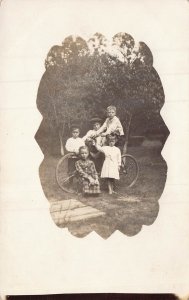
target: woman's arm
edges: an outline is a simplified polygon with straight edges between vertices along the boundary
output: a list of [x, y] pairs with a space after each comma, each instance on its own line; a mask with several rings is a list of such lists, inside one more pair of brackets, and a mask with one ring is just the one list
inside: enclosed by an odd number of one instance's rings
[[86, 134], [86, 135], [82, 137], [82, 139], [84, 142], [89, 138], [90, 138], [95, 134], [94, 130], [89, 130]]
[[99, 144], [95, 143], [94, 145], [98, 151], [104, 153], [104, 147], [100, 146]]
[[95, 135], [97, 136], [98, 135], [107, 129], [107, 119], [106, 119], [102, 126], [98, 129], [100, 130], [97, 130]]
[[124, 135], [123, 127], [119, 119], [117, 119], [117, 126], [116, 131], [118, 131], [120, 135]]

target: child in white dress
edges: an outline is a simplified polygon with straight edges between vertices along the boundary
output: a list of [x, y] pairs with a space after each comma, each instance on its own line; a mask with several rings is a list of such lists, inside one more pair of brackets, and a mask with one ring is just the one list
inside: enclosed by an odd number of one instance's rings
[[116, 140], [116, 138], [117, 137], [109, 135], [111, 136], [108, 136], [108, 146], [99, 146], [96, 142], [96, 147], [98, 151], [103, 152], [105, 156], [105, 158], [102, 169], [101, 174], [101, 178], [106, 178], [108, 186], [109, 194], [112, 194], [113, 192], [114, 183], [115, 179], [118, 180], [120, 179], [119, 172], [121, 165], [121, 152], [119, 148], [115, 146]]

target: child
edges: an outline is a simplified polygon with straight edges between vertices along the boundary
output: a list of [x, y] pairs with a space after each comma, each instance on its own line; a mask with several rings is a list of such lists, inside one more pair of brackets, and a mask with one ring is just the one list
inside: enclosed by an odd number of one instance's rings
[[80, 131], [80, 129], [76, 126], [72, 127], [72, 129], [71, 134], [72, 132], [72, 137], [67, 140], [65, 147], [68, 152], [72, 152], [77, 155], [79, 153], [79, 149], [80, 147], [85, 145], [85, 144], [82, 138], [79, 137]]
[[[101, 135], [102, 137], [106, 137], [107, 135], [114, 134], [115, 136], [115, 133], [118, 137], [124, 135], [123, 129], [122, 125], [120, 121], [116, 115], [116, 107], [114, 106], [110, 106], [108, 107], [107, 108], [107, 117], [104, 123], [96, 132], [94, 136], [97, 137], [95, 136]], [[106, 141], [104, 138], [103, 145], [105, 145]]]
[[[91, 119], [91, 123], [93, 124], [93, 129], [88, 131], [86, 135], [83, 138], [87, 146], [88, 146], [91, 158], [94, 162], [96, 167], [97, 172], [100, 174], [101, 171], [104, 158], [104, 156], [102, 153], [98, 152], [93, 142], [93, 136], [96, 132], [96, 131], [100, 129], [102, 122], [101, 118], [95, 117]], [[99, 136], [98, 135], [95, 139], [96, 143], [101, 146], [103, 145], [102, 141], [103, 137]]]
[[95, 195], [100, 193], [100, 187], [98, 177], [98, 175], [93, 161], [92, 161], [88, 158], [89, 156], [89, 150], [87, 146], [83, 146], [79, 148], [79, 155], [81, 159], [78, 160], [75, 164], [76, 169], [80, 178], [80, 181], [82, 185], [82, 190], [84, 195], [91, 194]]
[[113, 192], [113, 188], [115, 179], [119, 180], [119, 172], [121, 165], [121, 152], [119, 148], [115, 146], [116, 141], [116, 137], [114, 136], [109, 135], [108, 138], [108, 146], [104, 146], [102, 147], [97, 144], [96, 145], [97, 150], [103, 152], [105, 156], [105, 158], [102, 169], [101, 174], [101, 178], [105, 178], [107, 179], [109, 194], [112, 194]]
[[[71, 134], [72, 132], [72, 137], [67, 140], [65, 147], [68, 152], [72, 152], [73, 154], [73, 156], [68, 159], [68, 171], [69, 175], [71, 175], [75, 169], [75, 163], [77, 159], [77, 156], [79, 152], [79, 149], [80, 147], [85, 145], [85, 144], [82, 138], [79, 137], [80, 131], [80, 129], [76, 126], [72, 127], [72, 128]], [[73, 177], [71, 177], [69, 181], [70, 185], [74, 184], [73, 183]]]
[[[100, 129], [102, 122], [101, 118], [95, 117], [91, 119], [91, 123], [93, 124], [93, 129], [88, 131], [84, 137], [83, 138], [84, 141], [86, 142], [90, 142], [92, 139], [95, 134], [96, 136], [96, 132]], [[102, 142], [102, 138], [101, 136], [97, 136], [96, 138], [96, 142], [100, 145], [102, 145], [101, 140]]]

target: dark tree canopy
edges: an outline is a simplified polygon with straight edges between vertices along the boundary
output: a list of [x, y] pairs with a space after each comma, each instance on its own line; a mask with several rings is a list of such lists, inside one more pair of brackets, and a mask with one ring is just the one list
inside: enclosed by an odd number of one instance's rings
[[[88, 130], [90, 125], [89, 120], [94, 116], [99, 116], [105, 119], [105, 110], [108, 105], [115, 105], [117, 108], [117, 113], [127, 132], [126, 139], [128, 139], [129, 133], [129, 127], [137, 135], [137, 127], [144, 133], [148, 131], [149, 120], [153, 120], [154, 116], [161, 121], [157, 123], [157, 127], [161, 124], [165, 127], [160, 115], [160, 110], [164, 103], [164, 94], [162, 85], [159, 77], [156, 71], [153, 67], [153, 57], [151, 52], [147, 45], [143, 42], [136, 44], [132, 36], [126, 33], [119, 33], [114, 36], [111, 43], [101, 33], [97, 33], [87, 41], [80, 37], [69, 36], [65, 38], [61, 46], [53, 46], [50, 50], [45, 61], [46, 70], [41, 80], [38, 92], [37, 104], [39, 109], [45, 120], [49, 121], [49, 126], [54, 128], [59, 133], [59, 137], [64, 139], [68, 137], [70, 126], [74, 123], [78, 123], [81, 128], [81, 133], [84, 134]], [[141, 123], [137, 122], [141, 119]]]

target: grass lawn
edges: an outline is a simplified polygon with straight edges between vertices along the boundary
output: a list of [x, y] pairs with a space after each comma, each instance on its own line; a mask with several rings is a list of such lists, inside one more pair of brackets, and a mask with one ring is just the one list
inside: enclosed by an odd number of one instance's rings
[[[101, 214], [88, 218], [85, 215], [78, 220], [59, 222], [58, 226], [63, 227], [68, 227], [68, 230], [74, 235], [78, 237], [83, 237], [94, 230], [103, 238], [108, 238], [115, 230], [119, 230], [128, 236], [132, 236], [138, 233], [141, 229], [143, 225], [151, 225], [157, 217], [159, 209], [159, 205], [158, 201], [163, 191], [166, 179], [167, 167], [165, 162], [160, 154], [160, 150], [158, 149], [143, 147], [135, 147], [128, 149], [128, 153], [134, 155], [139, 165], [139, 176], [135, 185], [129, 189], [123, 185], [117, 190], [117, 194], [109, 195], [104, 190], [99, 197], [89, 197], [85, 198], [80, 195], [69, 194], [62, 191], [56, 182], [55, 173], [56, 166], [60, 157], [45, 156], [45, 157], [40, 167], [40, 176], [42, 187], [46, 197], [52, 206], [55, 203], [61, 203], [66, 200], [74, 199], [84, 207], [92, 210], [101, 212]], [[80, 208], [80, 212], [85, 209]]]

